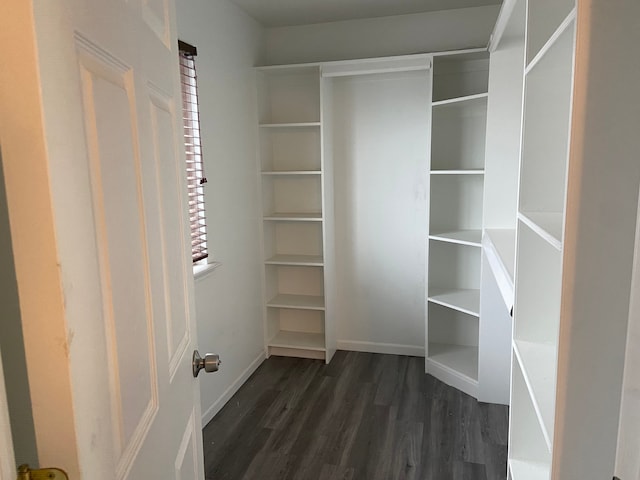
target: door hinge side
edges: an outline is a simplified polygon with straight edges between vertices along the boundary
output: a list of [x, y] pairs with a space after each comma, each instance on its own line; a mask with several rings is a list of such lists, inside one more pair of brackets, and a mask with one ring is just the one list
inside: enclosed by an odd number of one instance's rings
[[17, 480], [68, 480], [68, 475], [63, 470], [55, 468], [32, 469], [27, 465], [26, 464], [18, 466]]

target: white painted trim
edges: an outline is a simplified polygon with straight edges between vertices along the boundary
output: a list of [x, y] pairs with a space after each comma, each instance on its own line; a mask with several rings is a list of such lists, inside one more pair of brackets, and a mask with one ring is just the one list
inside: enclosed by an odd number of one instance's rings
[[384, 354], [403, 355], [408, 356], [425, 357], [425, 348], [422, 346], [396, 344], [369, 342], [346, 340], [337, 340], [337, 349], [351, 351]]
[[1, 355], [0, 358], [0, 480], [14, 480], [16, 476], [15, 460], [9, 416], [5, 387]]
[[203, 429], [225, 405], [240, 388], [257, 369], [267, 357], [265, 351], [261, 351], [259, 355], [256, 358], [241, 374], [203, 414], [201, 418], [201, 423]]
[[205, 278], [212, 274], [218, 267], [222, 266], [222, 263], [218, 262], [211, 262], [213, 263], [194, 265], [193, 270], [194, 279], [196, 282]]
[[285, 71], [288, 69], [300, 69], [320, 67], [338, 67], [348, 65], [364, 64], [373, 63], [381, 61], [408, 61], [420, 59], [431, 59], [436, 56], [445, 56], [459, 54], [465, 54], [487, 52], [487, 47], [476, 48], [435, 52], [422, 53], [403, 55], [380, 57], [362, 58], [358, 59], [305, 63], [284, 64], [260, 66], [255, 67], [256, 71], [266, 72], [275, 71]]
[[338, 65], [325, 65], [321, 66], [321, 77], [337, 77], [363, 75], [381, 73], [390, 73], [410, 71], [419, 71], [431, 69], [432, 59], [428, 56], [420, 56], [407, 59], [378, 59], [374, 61], [358, 61], [350, 62]]
[[427, 359], [426, 364], [426, 373], [431, 375], [448, 385], [453, 387], [475, 398], [478, 398], [478, 381], [471, 379], [465, 375], [455, 370], [430, 359]]
[[486, 52], [488, 48], [484, 47], [476, 48], [456, 50], [451, 50], [436, 52], [431, 53], [434, 57], [439, 56], [447, 56], [461, 54], [468, 54]]
[[488, 46], [488, 50], [491, 54], [496, 50], [502, 38], [512, 14], [516, 4], [516, 0], [504, 0], [493, 31], [490, 37]]

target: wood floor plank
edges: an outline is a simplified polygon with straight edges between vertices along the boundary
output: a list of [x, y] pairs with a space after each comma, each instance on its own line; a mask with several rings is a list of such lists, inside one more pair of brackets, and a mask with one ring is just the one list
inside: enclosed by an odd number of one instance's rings
[[502, 405], [483, 403], [479, 403], [478, 406], [480, 410], [481, 414], [480, 418], [482, 435], [484, 441], [506, 446], [508, 442], [508, 432], [509, 412], [508, 408]]
[[391, 475], [381, 478], [386, 479], [409, 480], [419, 480], [422, 463], [422, 448], [424, 425], [421, 423], [400, 423], [396, 425], [396, 431], [395, 435], [396, 441], [392, 456], [392, 465]]
[[206, 480], [506, 480], [508, 407], [479, 403], [474, 399], [424, 373], [424, 358], [338, 351], [329, 366], [317, 360], [273, 357], [265, 361], [204, 430]]
[[333, 465], [325, 464], [322, 469], [320, 475], [319, 480], [352, 480], [354, 477], [354, 469], [352, 468], [341, 467]]
[[460, 460], [473, 463], [484, 464], [485, 458], [484, 443], [482, 437], [480, 416], [481, 414], [477, 401], [473, 398], [467, 395], [461, 395], [459, 398], [459, 409], [457, 426], [458, 428], [456, 434], [459, 438], [461, 449], [461, 456]]
[[468, 462], [464, 462], [456, 461], [454, 464], [453, 474], [453, 478], [457, 480], [486, 480], [486, 474], [485, 465], [476, 463]]

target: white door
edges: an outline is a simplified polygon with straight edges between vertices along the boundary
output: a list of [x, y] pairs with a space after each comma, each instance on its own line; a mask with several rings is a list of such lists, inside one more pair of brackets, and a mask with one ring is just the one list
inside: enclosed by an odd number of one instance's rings
[[14, 38], [4, 38], [20, 51], [3, 64], [15, 74], [10, 96], [2, 98], [6, 122], [2, 124], [3, 157], [39, 459], [42, 466], [62, 467], [75, 479], [107, 480], [122, 479], [200, 479], [204, 478], [198, 383], [191, 374], [191, 357], [196, 341], [186, 197], [175, 14], [172, 0], [35, 0], [6, 2], [0, 26], [23, 39], [22, 47], [16, 47]]
[[618, 435], [615, 474], [620, 480], [640, 480], [640, 337], [640, 207], [636, 228], [636, 238], [632, 284], [630, 311], [626, 351], [621, 408]]

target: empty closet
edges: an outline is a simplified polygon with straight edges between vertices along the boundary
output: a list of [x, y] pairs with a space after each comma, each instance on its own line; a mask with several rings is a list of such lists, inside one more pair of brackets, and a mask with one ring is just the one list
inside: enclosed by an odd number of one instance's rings
[[[261, 149], [259, 155], [263, 210], [265, 344], [269, 354], [319, 358], [329, 362], [336, 349], [425, 356], [425, 372], [486, 401], [508, 403], [510, 320], [482, 337], [481, 300], [481, 263], [485, 169], [485, 144], [488, 104], [489, 56], [485, 49], [386, 58], [258, 68]], [[488, 297], [484, 303], [503, 302], [500, 298]]]

